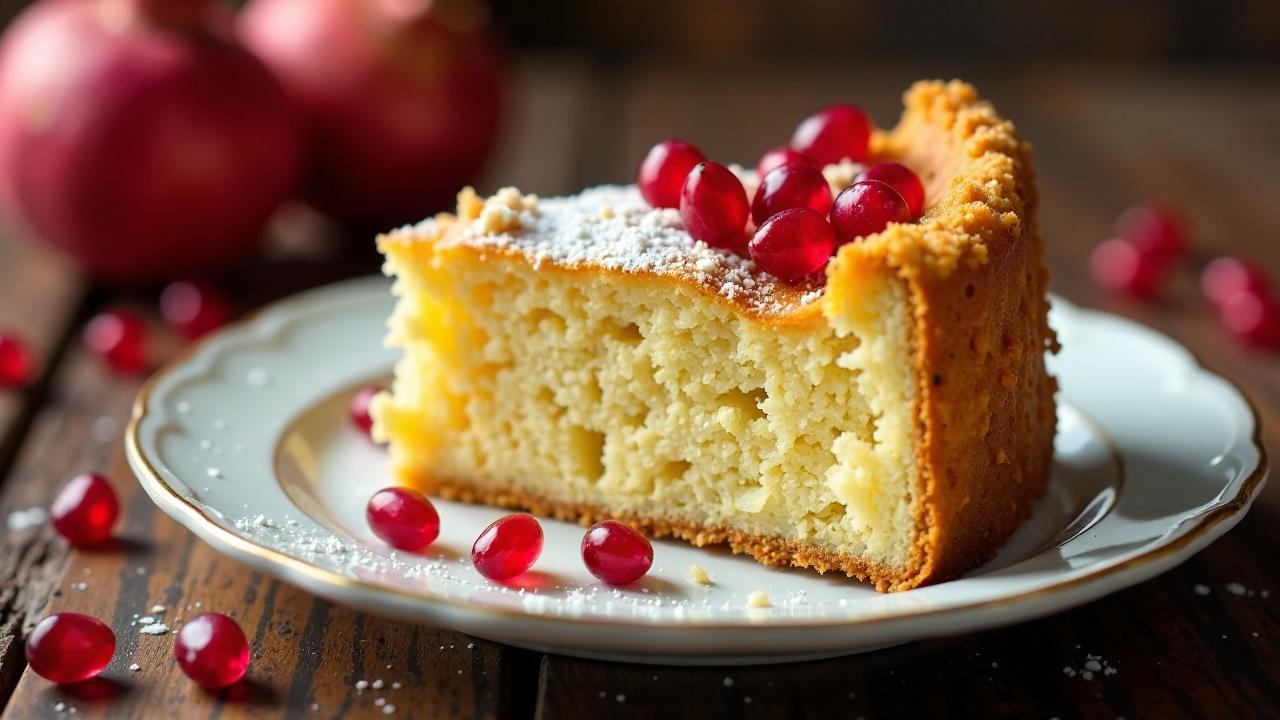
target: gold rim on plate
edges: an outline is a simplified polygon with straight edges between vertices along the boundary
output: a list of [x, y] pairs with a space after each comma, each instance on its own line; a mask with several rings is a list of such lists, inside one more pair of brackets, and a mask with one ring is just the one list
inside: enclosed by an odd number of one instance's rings
[[[173, 517], [184, 517], [228, 548], [261, 561], [265, 570], [286, 582], [290, 580], [268, 569], [277, 565], [314, 582], [350, 591], [364, 591], [394, 596], [407, 602], [439, 604], [459, 612], [509, 620], [617, 627], [662, 627], [657, 623], [647, 626], [629, 620], [595, 617], [569, 617], [531, 613], [479, 605], [449, 597], [420, 595], [394, 587], [353, 578], [314, 565], [228, 530], [164, 481], [141, 447], [139, 429], [148, 412], [149, 399], [156, 385], [217, 337], [247, 327], [277, 305], [273, 304], [251, 313], [191, 343], [144, 381], [135, 399], [125, 435], [126, 456], [148, 495]], [[1005, 607], [1064, 592], [1161, 559], [1185, 548], [1248, 505], [1268, 471], [1268, 457], [1262, 442], [1261, 418], [1253, 401], [1235, 381], [1207, 370], [1197, 357], [1187, 349], [1198, 370], [1222, 379], [1242, 397], [1253, 421], [1252, 444], [1258, 453], [1258, 463], [1230, 500], [1195, 518], [1200, 521], [1183, 535], [1126, 560], [1071, 579], [1016, 594], [941, 608], [887, 613], [858, 618], [828, 620], [820, 622], [781, 622], [765, 625], [758, 622], [680, 623], [672, 627], [681, 630], [801, 630], [889, 623], [945, 614]], [[1078, 312], [1091, 312], [1066, 303]], [[1113, 441], [1103, 433], [1109, 448]], [[1093, 419], [1080, 412], [1092, 425]], [[194, 532], [193, 525], [182, 523]]]

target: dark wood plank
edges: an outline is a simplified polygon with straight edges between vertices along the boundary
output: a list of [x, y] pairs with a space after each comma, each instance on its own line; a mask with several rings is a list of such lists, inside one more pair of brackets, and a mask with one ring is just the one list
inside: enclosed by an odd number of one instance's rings
[[[1178, 337], [1212, 367], [1242, 382], [1267, 421], [1267, 445], [1280, 448], [1280, 373], [1277, 358], [1241, 350], [1227, 339], [1196, 295], [1191, 273], [1181, 276], [1166, 301], [1147, 306], [1127, 303], [1097, 294], [1087, 279], [1085, 258], [1122, 206], [1157, 195], [1195, 214], [1200, 255], [1247, 249], [1280, 271], [1280, 257], [1272, 243], [1280, 212], [1258, 188], [1277, 187], [1279, 98], [1274, 77], [1132, 73], [1084, 74], [1075, 69], [915, 66], [820, 67], [803, 65], [693, 73], [673, 66], [588, 73], [572, 59], [549, 57], [521, 65], [512, 132], [482, 190], [512, 183], [542, 194], [565, 192], [585, 183], [629, 180], [643, 151], [657, 138], [685, 135], [719, 158], [747, 162], [786, 136], [800, 114], [838, 97], [864, 99], [882, 124], [892, 120], [901, 90], [912, 78], [954, 73], [973, 78], [1036, 144], [1054, 289], [1075, 301], [1127, 314]], [[158, 513], [133, 485], [120, 458], [118, 433], [135, 383], [107, 376], [76, 348], [69, 353], [0, 493], [0, 513], [44, 503], [68, 475], [84, 469], [106, 469], [127, 499], [123, 543], [107, 552], [69, 553], [44, 528], [7, 536], [0, 553], [0, 691], [22, 670], [16, 631], [45, 611], [74, 608], [111, 618], [121, 643], [104, 699], [58, 689], [26, 673], [4, 717], [54, 717], [58, 701], [91, 715], [294, 717], [379, 716], [378, 696], [396, 704], [397, 716], [505, 716], [530, 712], [538, 656], [441, 631], [383, 620], [331, 606], [223, 559]], [[1280, 676], [1276, 593], [1280, 592], [1280, 492], [1273, 486], [1242, 526], [1172, 573], [1088, 606], [1011, 628], [914, 644], [847, 658], [768, 668], [656, 668], [546, 656], [537, 690], [539, 717], [650, 716], [677, 712], [740, 716], [948, 714], [962, 716], [1266, 716]], [[219, 696], [197, 691], [175, 671], [168, 649], [171, 638], [140, 636], [131, 616], [163, 603], [166, 621], [195, 613], [195, 603], [237, 616], [255, 644], [251, 683]], [[321, 261], [304, 241], [225, 281], [241, 309], [322, 281], [375, 268], [366, 240], [332, 246]], [[0, 282], [0, 320], [17, 308], [18, 322], [49, 322], [41, 313], [20, 312], [30, 293]], [[1088, 679], [1063, 675], [1064, 666], [1079, 671], [1092, 653], [1117, 670]], [[383, 680], [382, 693], [354, 689], [360, 680]], [[1230, 127], [1234, 131], [1206, 136], [1204, 127]], [[71, 293], [62, 314], [73, 314], [77, 295]], [[761, 87], [770, 87], [770, 103], [760, 103]]]
[[[117, 654], [100, 682], [85, 688], [58, 688], [27, 671], [12, 697], [5, 718], [46, 717], [58, 702], [77, 709], [81, 716], [335, 717], [382, 712], [379, 699], [398, 708], [397, 717], [494, 717], [512, 702], [501, 693], [513, 686], [498, 646], [452, 633], [375, 618], [334, 606], [267, 578], [215, 553], [158, 511], [129, 476], [118, 435], [137, 383], [103, 376], [95, 360], [77, 351], [58, 384], [59, 401], [46, 413], [25, 449], [18, 478], [31, 500], [78, 469], [91, 468], [108, 473], [121, 496], [124, 514], [115, 542], [102, 550], [69, 553], [46, 526], [32, 530], [14, 546], [25, 549], [40, 572], [26, 579], [16, 604], [25, 605], [27, 624], [45, 613], [68, 609], [108, 620], [118, 636]], [[172, 637], [141, 634], [138, 616], [154, 615], [176, 630], [184, 619], [203, 611], [223, 612], [238, 620], [254, 647], [249, 682], [222, 693], [202, 693], [183, 677], [172, 660]], [[362, 691], [355, 684], [362, 679], [376, 686]], [[84, 388], [101, 388], [86, 397]]]
[[[125, 512], [116, 544], [95, 552], [69, 551], [46, 526], [6, 534], [0, 553], [0, 700], [6, 718], [52, 717], [59, 702], [83, 716], [140, 717], [512, 717], [533, 712], [539, 656], [446, 631], [378, 618], [331, 605], [221, 557], [159, 512], [136, 485], [123, 459], [121, 435], [139, 379], [112, 376], [73, 342], [29, 435], [23, 439], [18, 464], [0, 489], [0, 514], [30, 507], [44, 507], [68, 476], [86, 469], [108, 473], [120, 494]], [[514, 183], [544, 194], [568, 192], [572, 185], [588, 95], [582, 65], [569, 56], [522, 61], [515, 69], [512, 130], [500, 151], [490, 176], [502, 182], [480, 181], [481, 189]], [[371, 237], [343, 238], [306, 213], [291, 212], [273, 228], [264, 259], [220, 280], [240, 312], [308, 287], [378, 270]], [[81, 688], [57, 688], [24, 669], [20, 638], [43, 614], [63, 610], [83, 611], [109, 621], [118, 636], [118, 652], [100, 682]], [[141, 634], [135, 616], [159, 615], [173, 628], [202, 609], [227, 613], [239, 621], [254, 648], [248, 682], [221, 693], [204, 693], [185, 679], [172, 662], [172, 637]], [[26, 332], [54, 350], [67, 328], [34, 331], [67, 319], [76, 305], [63, 310], [56, 294], [40, 285], [37, 262], [55, 263], [46, 255], [1, 255], [0, 261], [0, 279], [29, 278], [26, 282], [0, 283], [0, 321], [12, 315]], [[177, 341], [154, 320], [153, 293], [125, 297], [99, 292], [91, 309], [129, 302], [154, 321], [157, 362], [177, 348]]]
[[[107, 375], [99, 365], [89, 361], [77, 347], [73, 361], [61, 368], [17, 460], [0, 493], [0, 517], [9, 518], [14, 511], [47, 507], [59, 487], [75, 473], [103, 470], [120, 448], [120, 435], [134, 389], [132, 382], [121, 382]], [[41, 524], [25, 529], [6, 529], [5, 542], [0, 545], [0, 648], [0, 698], [6, 698], [25, 665], [21, 647], [22, 639], [61, 578], [69, 552], [56, 538], [49, 526]], [[118, 487], [126, 489], [125, 478], [116, 478]]]
[[[1267, 716], [1274, 711], [1268, 700], [1280, 693], [1280, 652], [1273, 641], [1280, 629], [1280, 559], [1272, 550], [1280, 540], [1280, 492], [1273, 486], [1241, 526], [1179, 568], [1154, 580], [1069, 612], [1004, 629], [916, 643], [847, 658], [762, 668], [659, 668], [548, 656], [540, 690], [540, 717], [653, 717], [676, 707], [690, 713], [737, 717], [890, 716], [1136, 717]], [[1162, 302], [1141, 305], [1104, 296], [1088, 281], [1087, 256], [1123, 207], [1154, 197], [1190, 212], [1198, 228], [1194, 241], [1199, 257], [1238, 251], [1258, 257], [1280, 278], [1280, 255], [1274, 242], [1280, 210], [1260, 189], [1280, 186], [1278, 76], [1088, 73], [1069, 68], [988, 68], [946, 69], [974, 81], [1035, 145], [1053, 288], [1073, 301], [1125, 314], [1165, 331], [1189, 346], [1208, 366], [1237, 380], [1254, 399], [1265, 421], [1267, 446], [1280, 449], [1280, 357], [1242, 350], [1225, 335], [1196, 293], [1194, 268], [1185, 269]], [[625, 180], [649, 144], [667, 136], [688, 137], [718, 159], [752, 163], [762, 150], [782, 141], [804, 112], [837, 99], [864, 102], [883, 125], [893, 120], [900, 92], [912, 78], [938, 75], [937, 67], [866, 66], [741, 68], [712, 73], [665, 67], [643, 68], [626, 81], [621, 146], [610, 172]], [[1116, 671], [1087, 680], [1079, 673], [1090, 655], [1098, 656]], [[761, 88], [768, 88], [770, 102], [760, 103]]]
[[24, 388], [0, 388], [0, 524], [6, 538], [0, 545], [0, 705], [13, 689], [23, 664], [19, 651], [21, 626], [31, 604], [36, 603], [48, 586], [45, 544], [11, 537], [7, 527], [11, 514], [42, 505], [44, 498], [27, 491], [27, 472], [8, 472], [37, 403], [45, 397], [46, 382], [56, 364], [84, 292], [78, 273], [69, 262], [42, 246], [17, 241], [11, 231], [0, 234], [0, 331], [14, 334], [29, 347], [35, 364], [30, 384]]
[[72, 264], [52, 251], [34, 243], [18, 241], [14, 232], [0, 230], [0, 332], [13, 334], [30, 348], [35, 366], [30, 385], [24, 388], [0, 388], [0, 479], [9, 464], [32, 408], [40, 396], [43, 384], [61, 347], [83, 294], [83, 286], [78, 273]]

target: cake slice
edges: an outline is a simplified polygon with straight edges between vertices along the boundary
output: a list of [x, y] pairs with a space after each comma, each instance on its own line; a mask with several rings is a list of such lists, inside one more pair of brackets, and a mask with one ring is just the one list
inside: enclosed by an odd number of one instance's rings
[[[900, 125], [871, 137], [872, 160], [895, 159], [918, 171], [927, 189], [923, 217], [841, 247], [821, 277], [797, 284], [778, 281], [745, 259], [691, 240], [676, 211], [651, 209], [633, 186], [593, 188], [571, 197], [541, 199], [507, 188], [486, 200], [464, 190], [456, 215], [445, 214], [378, 238], [398, 299], [387, 342], [404, 350], [391, 391], [374, 402], [375, 436], [389, 443], [392, 469], [402, 483], [444, 497], [513, 507], [583, 522], [618, 517], [656, 536], [673, 535], [698, 544], [725, 543], [764, 562], [843, 572], [889, 592], [950, 578], [989, 558], [1027, 516], [1047, 483], [1055, 425], [1054, 382], [1045, 370], [1043, 353], [1056, 345], [1046, 321], [1046, 282], [1028, 147], [968, 84], [923, 82], [908, 90]], [[848, 163], [825, 169], [836, 191], [853, 178]]]

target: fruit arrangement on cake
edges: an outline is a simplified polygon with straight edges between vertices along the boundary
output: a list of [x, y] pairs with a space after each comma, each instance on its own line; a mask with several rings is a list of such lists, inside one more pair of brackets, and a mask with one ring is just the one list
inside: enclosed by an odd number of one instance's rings
[[967, 83], [930, 81], [909, 88], [899, 125], [882, 131], [856, 106], [833, 106], [801, 122], [788, 146], [767, 153], [754, 171], [716, 164], [685, 141], [660, 142], [644, 160], [636, 185], [595, 187], [570, 197], [541, 199], [508, 187], [486, 199], [464, 189], [456, 210], [379, 237], [398, 299], [387, 342], [404, 350], [391, 390], [372, 401], [375, 437], [388, 442], [397, 481], [415, 490], [581, 521], [620, 519], [655, 536], [674, 535], [697, 544], [725, 543], [764, 562], [843, 572], [891, 592], [951, 578], [988, 559], [1029, 514], [1048, 481], [1055, 427], [1054, 385], [1043, 359], [1057, 344], [1047, 321], [1046, 281], [1029, 147]]

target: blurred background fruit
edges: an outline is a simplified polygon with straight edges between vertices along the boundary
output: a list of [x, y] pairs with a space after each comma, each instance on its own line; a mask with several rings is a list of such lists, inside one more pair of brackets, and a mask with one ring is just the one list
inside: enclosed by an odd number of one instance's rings
[[295, 191], [304, 149], [295, 112], [271, 72], [233, 39], [224, 9], [210, 0], [43, 0], [30, 6], [8, 29], [0, 46], [0, 198], [9, 215], [33, 234], [78, 258], [97, 278], [118, 282], [152, 281], [190, 272], [211, 273], [244, 259], [259, 243], [262, 227], [279, 204]]
[[350, 230], [384, 230], [452, 206], [459, 187], [476, 180], [494, 146], [501, 123], [505, 66], [490, 29], [487, 8], [478, 2], [417, 0], [252, 0], [238, 18], [238, 34], [278, 74], [305, 116], [313, 146], [305, 193], [311, 203]]

